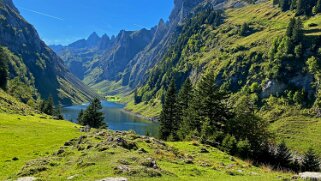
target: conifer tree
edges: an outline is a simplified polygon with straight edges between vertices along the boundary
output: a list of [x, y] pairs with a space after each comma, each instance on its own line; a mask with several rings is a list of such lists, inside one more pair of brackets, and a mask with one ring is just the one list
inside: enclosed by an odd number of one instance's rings
[[295, 10], [297, 7], [297, 0], [292, 0], [291, 3], [290, 8], [291, 10]]
[[7, 84], [9, 75], [8, 70], [8, 63], [4, 56], [2, 54], [2, 49], [1, 47], [0, 62], [0, 88], [6, 90], [7, 88]]
[[172, 79], [168, 89], [166, 93], [165, 100], [163, 105], [161, 114], [160, 119], [160, 138], [164, 140], [167, 140], [171, 135], [175, 140], [175, 137], [177, 137], [173, 131], [174, 130], [176, 129], [178, 125], [177, 124], [178, 115], [177, 114], [177, 101], [176, 88], [174, 79]]
[[292, 158], [292, 155], [288, 147], [287, 147], [285, 142], [283, 140], [282, 143], [279, 144], [276, 151], [276, 159], [277, 163], [279, 166], [288, 168], [290, 166]]
[[316, 2], [313, 0], [307, 0], [309, 1], [303, 0], [297, 0], [296, 15], [298, 16], [302, 15], [309, 16], [312, 14], [312, 9], [314, 5], [315, 7]]
[[296, 22], [295, 18], [291, 18], [289, 23], [287, 27], [286, 33], [287, 37], [292, 38], [293, 33], [293, 29], [295, 25]]
[[47, 107], [46, 112], [47, 110], [46, 114], [50, 115], [54, 115], [54, 101], [52, 96], [49, 96], [47, 104]]
[[290, 1], [288, 0], [279, 0], [279, 5], [282, 11], [284, 12], [288, 10], [289, 10], [290, 6]]
[[296, 19], [294, 27], [293, 26], [292, 39], [293, 43], [297, 44], [296, 45], [301, 42], [302, 42], [303, 36], [303, 27], [302, 22], [300, 18]]
[[178, 117], [179, 115], [178, 119], [181, 120], [183, 119], [184, 113], [188, 107], [190, 102], [192, 98], [193, 90], [192, 84], [189, 78], [187, 78], [183, 85], [178, 94]]
[[291, 164], [291, 168], [295, 173], [299, 173], [299, 172], [301, 169], [301, 165], [298, 159], [297, 158], [295, 159], [294, 160]]
[[227, 98], [227, 94], [219, 90], [219, 89], [215, 84], [215, 80], [213, 72], [208, 72], [203, 75], [200, 81], [197, 85], [197, 88], [193, 92], [191, 100], [188, 107], [186, 115], [186, 119], [183, 121], [183, 125], [186, 124], [189, 126], [184, 125], [192, 132], [197, 134], [193, 136], [200, 136], [203, 142], [209, 142], [215, 141], [215, 136], [224, 132], [225, 126], [228, 119], [232, 117], [232, 115], [226, 105], [225, 102]]
[[49, 96], [48, 100], [43, 100], [41, 103], [40, 107], [40, 111], [48, 115], [54, 115], [54, 102], [52, 96]]
[[193, 97], [193, 89], [192, 84], [189, 78], [187, 78], [183, 85], [178, 94], [178, 115], [179, 125], [178, 135], [180, 139], [185, 139], [185, 137], [192, 131], [190, 128], [190, 124], [189, 109], [188, 110], [191, 101]]
[[248, 31], [249, 31], [249, 25], [247, 23], [243, 23], [240, 29], [239, 35], [242, 36], [246, 36]]
[[138, 95], [137, 89], [135, 89], [134, 94], [134, 102], [135, 104], [139, 104], [141, 101], [141, 97], [139, 96]]
[[209, 121], [210, 126], [218, 130], [223, 130], [225, 126], [227, 120], [231, 115], [229, 111], [229, 110], [224, 102], [227, 98], [227, 94], [224, 92], [220, 91], [218, 87], [215, 84], [215, 80], [214, 76], [212, 72], [207, 72], [202, 78], [197, 87], [196, 92], [196, 98], [197, 100], [195, 101], [196, 105], [195, 107], [198, 118], [201, 122], [207, 120]]
[[56, 107], [55, 111], [54, 115], [55, 115], [57, 119], [61, 120], [65, 119], [64, 118], [62, 114], [62, 109], [60, 104]]
[[79, 118], [81, 118], [80, 123], [81, 121], [82, 125], [88, 125], [93, 128], [106, 128], [107, 125], [106, 124], [104, 121], [104, 117], [102, 111], [101, 113], [102, 106], [100, 100], [97, 98], [95, 98], [90, 104], [87, 109], [83, 112], [83, 115]]
[[316, 154], [312, 148], [310, 148], [305, 154], [303, 159], [302, 166], [303, 171], [320, 171], [320, 163], [319, 159]]
[[53, 116], [55, 112], [54, 107], [54, 102], [52, 96], [48, 96], [50, 97], [46, 100], [41, 101], [40, 107], [40, 111], [48, 115], [49, 115]]

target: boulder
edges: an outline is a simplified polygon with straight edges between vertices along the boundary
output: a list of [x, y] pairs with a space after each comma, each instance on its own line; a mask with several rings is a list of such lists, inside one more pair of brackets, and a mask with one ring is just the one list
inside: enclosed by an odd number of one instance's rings
[[321, 173], [319, 172], [302, 172], [304, 173], [299, 173], [299, 177], [305, 180], [317, 181], [321, 181]]
[[107, 178], [102, 179], [100, 180], [96, 180], [99, 181], [128, 181], [128, 179], [123, 177], [109, 177]]
[[85, 125], [87, 126], [81, 128], [80, 131], [83, 132], [90, 132], [91, 128], [89, 125]]
[[189, 158], [183, 161], [187, 164], [193, 164], [194, 163], [192, 158]]
[[158, 164], [157, 166], [156, 160], [155, 160], [151, 158], [147, 158], [143, 163], [142, 161], [142, 165], [150, 168], [158, 169]]
[[209, 153], [209, 151], [205, 148], [201, 148], [200, 153]]
[[287, 87], [286, 84], [280, 81], [276, 80], [271, 80], [267, 81], [265, 85], [263, 85], [261, 96], [261, 97], [266, 98], [268, 98], [270, 95], [277, 96], [281, 95], [286, 88]]
[[84, 140], [88, 137], [86, 136], [82, 135], [84, 136], [80, 136], [78, 140], [78, 143], [76, 144], [80, 144], [84, 143]]
[[110, 135], [107, 139], [107, 142], [113, 142], [114, 140], [115, 139], [111, 136]]
[[66, 179], [68, 180], [72, 180], [80, 176], [79, 174], [75, 174], [77, 175], [70, 176]]
[[64, 143], [64, 146], [72, 146], [74, 143], [72, 141], [68, 141]]
[[60, 149], [54, 154], [57, 155], [61, 155], [66, 152], [65, 151], [64, 149]]
[[128, 166], [122, 165], [118, 165], [120, 166], [115, 167], [114, 170], [116, 174], [122, 174], [130, 171], [130, 168]]
[[120, 137], [116, 139], [117, 145], [129, 150], [133, 150], [131, 149], [137, 150], [138, 148], [136, 144], [137, 143], [132, 142], [128, 142], [122, 138]]
[[17, 181], [33, 181], [38, 180], [34, 177], [20, 177], [22, 178], [18, 178]]

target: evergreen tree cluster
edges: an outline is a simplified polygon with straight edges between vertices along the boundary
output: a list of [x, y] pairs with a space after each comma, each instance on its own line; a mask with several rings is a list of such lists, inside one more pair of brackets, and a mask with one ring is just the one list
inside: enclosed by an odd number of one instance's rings
[[267, 72], [267, 76], [272, 79], [280, 79], [285, 78], [291, 74], [295, 74], [304, 66], [304, 62], [302, 61], [304, 49], [303, 44], [304, 40], [303, 27], [302, 22], [300, 18], [292, 18], [289, 23], [288, 28], [287, 26], [286, 36], [281, 38], [277, 38], [273, 43], [270, 49], [269, 54], [269, 69]]
[[87, 126], [87, 125], [93, 128], [106, 128], [107, 126], [105, 122], [104, 121], [104, 115], [101, 111], [102, 107], [100, 100], [97, 98], [95, 98], [90, 104], [86, 110], [85, 111], [81, 110], [78, 116], [78, 123], [82, 125]]
[[213, 73], [206, 73], [202, 78], [194, 89], [190, 80], [187, 79], [178, 92], [173, 79], [167, 90], [160, 119], [160, 138], [166, 140], [184, 140], [197, 139], [204, 143], [209, 144], [214, 146], [221, 145], [223, 149], [227, 149], [233, 153], [250, 152], [254, 152], [260, 149], [260, 145], [264, 144], [271, 138], [267, 128], [268, 124], [263, 120], [254, 115], [254, 111], [244, 110], [251, 106], [246, 104], [248, 99], [243, 99], [237, 108], [231, 109], [228, 105], [228, 94], [216, 87]]
[[8, 78], [9, 78], [8, 61], [4, 58], [6, 57], [2, 55], [3, 51], [1, 47], [0, 50], [0, 88], [4, 90], [8, 89], [7, 88]]
[[250, 158], [259, 163], [271, 164], [276, 169], [286, 169], [296, 171], [319, 171], [319, 159], [312, 150], [307, 151], [301, 160], [296, 159], [284, 142], [278, 145], [274, 146], [272, 136], [268, 129], [268, 123], [255, 114], [256, 105], [252, 98], [246, 95], [238, 96], [236, 101], [233, 101], [230, 109], [228, 98], [230, 99], [227, 93], [219, 89], [215, 84], [214, 75], [211, 73], [206, 73], [197, 84], [195, 89], [193, 87], [191, 81], [187, 78], [183, 85], [178, 90], [174, 79], [172, 79], [166, 93], [160, 120], [160, 138], [164, 140], [176, 141], [183, 140], [198, 140], [203, 143], [215, 146], [233, 155], [237, 155], [244, 158]]
[[142, 99], [141, 96], [138, 95], [137, 89], [135, 89], [134, 94], [134, 104], [138, 104], [141, 103], [142, 100], [140, 99]]
[[39, 109], [41, 112], [54, 117], [54, 118], [59, 120], [63, 120], [64, 118], [61, 112], [61, 106], [59, 105], [60, 106], [55, 106], [54, 101], [52, 96], [48, 96], [50, 97], [46, 100], [41, 101], [40, 104]]
[[171, 139], [176, 140], [183, 140], [191, 136], [191, 133], [196, 133], [194, 136], [202, 137], [203, 141], [208, 141], [212, 139], [213, 143], [216, 135], [224, 132], [227, 120], [232, 115], [224, 103], [226, 97], [225, 93], [219, 91], [214, 82], [214, 77], [211, 73], [207, 73], [202, 79], [195, 90], [193, 88], [190, 80], [188, 78], [185, 82], [178, 93], [177, 93], [174, 79], [173, 78], [166, 93], [166, 94], [160, 119], [161, 126], [160, 131], [160, 137], [165, 140]]
[[316, 172], [320, 171], [320, 159], [317, 155], [312, 148], [310, 148], [306, 151], [302, 157], [297, 155], [294, 155], [291, 151], [287, 146], [285, 142], [284, 141], [279, 144], [275, 146], [271, 145], [269, 149], [268, 149], [264, 159], [261, 158], [261, 162], [268, 164], [273, 165], [274, 169], [284, 170], [291, 170], [297, 173], [300, 172], [308, 171], [312, 172]]
[[250, 31], [250, 28], [248, 24], [247, 23], [243, 23], [240, 29], [239, 34], [241, 36], [247, 36], [249, 31]]
[[54, 101], [52, 96], [48, 96], [50, 97], [46, 100], [43, 100], [40, 105], [40, 111], [48, 115], [52, 115], [53, 117], [54, 113]]
[[273, 0], [273, 5], [278, 5], [281, 9], [283, 11], [293, 10], [295, 11], [297, 16], [305, 15], [306, 16], [312, 16], [310, 15], [321, 13], [321, 1], [319, 0]]
[[310, 148], [305, 154], [303, 158], [302, 164], [301, 166], [301, 170], [304, 171], [313, 171], [317, 172], [320, 171], [320, 160], [312, 148]]
[[319, 84], [320, 80], [319, 65], [320, 54], [318, 50], [320, 46], [318, 39], [314, 38], [307, 39], [304, 35], [302, 22], [300, 18], [292, 18], [289, 22], [286, 32], [285, 36], [275, 39], [270, 49], [269, 54], [269, 63], [267, 64], [266, 75], [269, 79], [273, 79], [280, 80], [284, 82], [295, 76], [299, 72], [306, 73], [307, 71], [314, 76], [315, 80], [313, 84], [316, 88], [317, 92], [315, 97], [310, 95], [309, 95], [308, 91], [301, 87], [293, 85], [288, 88], [288, 90], [284, 91], [282, 95], [278, 95], [285, 98], [288, 104], [292, 105], [296, 105], [305, 107], [309, 107], [313, 105], [319, 104]]

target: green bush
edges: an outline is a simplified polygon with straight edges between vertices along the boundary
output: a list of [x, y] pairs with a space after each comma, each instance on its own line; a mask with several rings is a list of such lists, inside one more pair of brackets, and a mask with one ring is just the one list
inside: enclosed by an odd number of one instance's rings
[[234, 153], [235, 155], [238, 149], [237, 148], [237, 141], [235, 137], [229, 134], [223, 139], [222, 144], [222, 146], [223, 150], [233, 155]]

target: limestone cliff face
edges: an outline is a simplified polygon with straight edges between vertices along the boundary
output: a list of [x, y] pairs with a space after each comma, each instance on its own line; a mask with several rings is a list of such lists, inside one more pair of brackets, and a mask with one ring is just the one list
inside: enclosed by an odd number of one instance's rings
[[184, 19], [188, 16], [195, 7], [202, 2], [204, 2], [204, 0], [174, 0], [174, 8], [170, 16], [170, 20], [172, 24], [183, 23]]
[[106, 52], [105, 55], [101, 57], [98, 62], [103, 68], [102, 80], [120, 80], [122, 77], [120, 73], [124, 72], [126, 67], [135, 56], [140, 52], [152, 41], [155, 30], [154, 29], [150, 30], [142, 29], [143, 30], [133, 32], [127, 31], [123, 31], [118, 35], [114, 44], [111, 50]]
[[21, 57], [26, 66], [35, 79], [35, 86], [43, 98], [47, 98], [50, 94], [53, 96], [56, 102], [60, 102], [66, 104], [85, 101], [96, 95], [92, 92], [68, 71], [64, 66], [62, 61], [40, 38], [37, 32], [32, 25], [31, 25], [23, 18], [15, 7], [11, 0], [0, 0], [0, 46], [6, 47], [15, 54]]
[[[167, 23], [160, 21], [157, 27], [158, 31], [156, 31], [155, 36], [157, 41], [154, 41], [135, 57], [128, 66], [128, 70], [130, 70], [129, 76], [125, 77], [130, 79], [125, 81], [131, 87], [135, 87], [141, 84], [143, 84], [147, 77], [147, 71], [161, 61], [163, 57], [169, 48], [176, 40], [179, 34], [179, 28], [186, 19], [190, 17], [193, 13], [195, 9], [203, 3], [207, 2], [207, 0], [174, 0], [174, 7]], [[220, 1], [214, 2], [213, 0], [212, 5], [214, 6], [222, 2]]]

